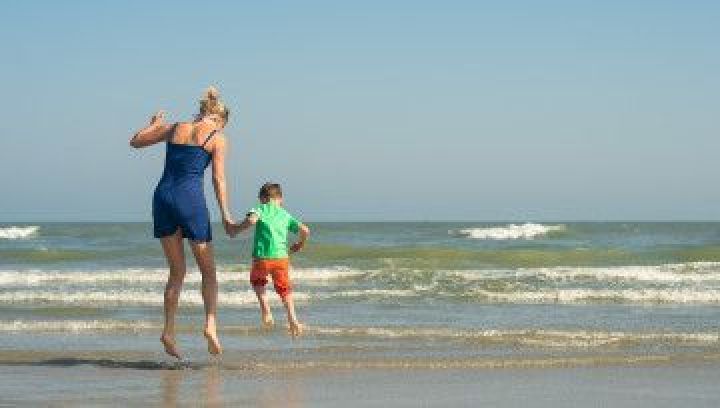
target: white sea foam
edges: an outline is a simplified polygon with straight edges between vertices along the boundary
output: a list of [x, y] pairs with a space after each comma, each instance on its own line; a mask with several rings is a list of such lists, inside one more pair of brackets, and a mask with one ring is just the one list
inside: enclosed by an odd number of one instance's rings
[[456, 235], [474, 239], [493, 240], [530, 239], [546, 235], [552, 232], [565, 231], [565, 225], [546, 225], [531, 223], [523, 224], [511, 224], [501, 227], [475, 228], [468, 228], [448, 231], [452, 235]]
[[[106, 270], [84, 271], [44, 270], [10, 270], [0, 271], [0, 284], [11, 286], [37, 286], [50, 284], [54, 285], [59, 283], [80, 284], [128, 283], [150, 283], [155, 282], [160, 283], [167, 280], [167, 269], [157, 268], [140, 268], [136, 269]], [[191, 282], [201, 279], [189, 273], [185, 280]]]
[[[41, 286], [62, 283], [100, 286], [109, 284], [130, 283], [163, 283], [167, 281], [168, 272], [167, 268], [130, 268], [126, 269], [102, 270], [87, 271], [45, 270], [34, 269], [30, 270], [0, 270], [0, 285], [13, 286]], [[292, 268], [290, 273], [292, 281], [299, 282], [307, 282], [313, 284], [320, 284], [324, 282], [359, 277], [367, 273], [366, 271], [339, 267], [335, 268]], [[248, 278], [248, 270], [241, 271], [219, 270], [217, 276], [219, 282], [246, 282]], [[192, 269], [187, 272], [185, 283], [197, 283], [202, 280], [199, 271]]]
[[[109, 287], [106, 291], [96, 289], [84, 291], [73, 289], [65, 292], [50, 290], [18, 290], [10, 292], [0, 293], [0, 304], [30, 304], [34, 305], [102, 307], [125, 306], [161, 306], [163, 302], [163, 291], [158, 291], [129, 289], [115, 290]], [[314, 292], [310, 293], [293, 291], [294, 301], [301, 302], [317, 301], [331, 298], [359, 298], [374, 297], [391, 298], [417, 296], [416, 292], [412, 290], [374, 289], [360, 289], [335, 292]], [[257, 303], [256, 297], [252, 290], [242, 291], [219, 291], [219, 302], [221, 306], [237, 307], [252, 306]], [[181, 293], [180, 304], [199, 306], [203, 304], [202, 298], [199, 290], [186, 289]], [[280, 303], [278, 296], [270, 296], [270, 302], [278, 304]]]
[[542, 276], [552, 280], [576, 280], [580, 279], [602, 281], [630, 281], [676, 283], [683, 283], [720, 281], [720, 263], [709, 262], [701, 263], [672, 264], [653, 266], [593, 267], [582, 268], [574, 267], [563, 267], [531, 269], [520, 271], [520, 273], [527, 273]]
[[[435, 327], [335, 327], [307, 326], [306, 333], [311, 336], [338, 337], [364, 337], [397, 340], [416, 340], [457, 341], [475, 343], [522, 345], [537, 347], [561, 348], [566, 347], [583, 348], [606, 347], [641, 344], [671, 344], [677, 346], [717, 346], [720, 341], [720, 334], [713, 332], [686, 333], [678, 332], [632, 332], [577, 330], [499, 329], [474, 329]], [[66, 333], [109, 332], [140, 332], [150, 330], [159, 330], [161, 326], [160, 322], [117, 320], [52, 320], [48, 321], [26, 320], [0, 321], [0, 332]], [[236, 334], [253, 335], [260, 333], [257, 326], [241, 326], [229, 325], [222, 328], [224, 332]], [[178, 330], [185, 331], [193, 328], [182, 326]]]
[[476, 297], [482, 300], [494, 302], [519, 303], [548, 303], [571, 304], [598, 303], [626, 303], [649, 304], [720, 304], [720, 290], [712, 289], [705, 290], [699, 289], [684, 288], [682, 289], [622, 289], [618, 290], [608, 289], [549, 289], [534, 291], [502, 292], [495, 292], [479, 289], [473, 290]]
[[[89, 333], [96, 332], [128, 332], [137, 333], [150, 330], [159, 330], [163, 327], [161, 321], [123, 320], [112, 319], [104, 320], [23, 320], [0, 320], [0, 332], [62, 333], [67, 334]], [[238, 335], [255, 335], [268, 333], [259, 325], [224, 325], [222, 327], [222, 332]], [[176, 326], [176, 330], [181, 333], [196, 332], [202, 329], [202, 324], [196, 320], [195, 324], [181, 324]]]
[[25, 227], [12, 226], [0, 228], [0, 239], [24, 239], [36, 235], [40, 228], [39, 226], [27, 226]]
[[[119, 290], [113, 291], [54, 292], [50, 291], [17, 291], [5, 293], [0, 293], [0, 304], [15, 304], [52, 305], [98, 307], [125, 306], [159, 306], [163, 304], [163, 294], [160, 290], [155, 292], [141, 291]], [[251, 291], [241, 292], [220, 292], [218, 301], [221, 306], [232, 306], [239, 307], [253, 305], [257, 302], [255, 294]], [[204, 304], [201, 295], [198, 290], [192, 291], [186, 290], [180, 296], [180, 305], [193, 305], [198, 306]], [[294, 292], [294, 300], [304, 302], [319, 296], [312, 296], [308, 294]], [[271, 303], [280, 303], [275, 295], [270, 298]]]
[[669, 284], [682, 283], [720, 282], [720, 262], [691, 262], [648, 266], [636, 265], [605, 267], [568, 267], [564, 266], [545, 268], [498, 269], [486, 270], [458, 270], [441, 272], [456, 277], [470, 281], [480, 281], [488, 279], [536, 278], [556, 282], [588, 281], [611, 282], [640, 282]]
[[376, 296], [399, 297], [406, 297], [415, 296], [418, 294], [413, 290], [387, 289], [365, 289], [363, 290], [350, 290], [333, 293], [333, 296], [342, 297], [357, 297]]
[[371, 271], [359, 270], [343, 267], [337, 267], [335, 268], [291, 268], [290, 274], [292, 280], [311, 281], [323, 281], [356, 278], [365, 275]]
[[380, 327], [309, 327], [307, 331], [311, 334], [330, 336], [344, 336], [373, 337], [393, 339], [453, 340], [486, 343], [506, 343], [542, 347], [588, 347], [609, 346], [633, 343], [669, 343], [688, 346], [715, 345], [720, 342], [720, 334], [716, 333], [631, 332], [618, 332], [575, 330], [498, 330], [493, 329], [477, 330], [442, 328]]
[[150, 322], [142, 321], [104, 320], [64, 320], [42, 321], [35, 321], [15, 320], [13, 321], [0, 321], [0, 332], [85, 332], [114, 331], [129, 331], [133, 332], [151, 329], [157, 329], [161, 327], [159, 324]]

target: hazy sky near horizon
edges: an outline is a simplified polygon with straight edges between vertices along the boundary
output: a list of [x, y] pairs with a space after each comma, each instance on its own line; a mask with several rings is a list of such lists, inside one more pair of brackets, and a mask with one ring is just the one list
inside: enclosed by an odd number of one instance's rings
[[[233, 112], [226, 132], [231, 144], [228, 171], [231, 204], [238, 216], [253, 203], [257, 187], [267, 179], [284, 183], [288, 207], [310, 220], [495, 220], [720, 219], [720, 188], [716, 185], [720, 126], [720, 2], [710, 1], [389, 1], [309, 1], [168, 2], [13, 1], [4, 3], [0, 19], [1, 83], [0, 222], [55, 220], [150, 220], [151, 194], [163, 167], [164, 145], [137, 151], [128, 148], [128, 139], [159, 108], [167, 110], [171, 120], [186, 120], [194, 114], [202, 89], [216, 83]], [[206, 190], [211, 209], [217, 213], [211, 188]]]

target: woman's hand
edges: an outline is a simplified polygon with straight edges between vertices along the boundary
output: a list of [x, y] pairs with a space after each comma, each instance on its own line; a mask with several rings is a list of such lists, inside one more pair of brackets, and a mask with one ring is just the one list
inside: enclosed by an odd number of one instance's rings
[[150, 123], [150, 125], [158, 125], [163, 124], [165, 120], [165, 116], [166, 112], [164, 110], [160, 110], [154, 114], [151, 118]]
[[137, 148], [146, 147], [166, 140], [171, 136], [170, 131], [172, 130], [172, 126], [165, 124], [165, 111], [161, 110], [152, 116], [149, 125], [135, 134], [130, 141], [130, 146]]
[[235, 223], [230, 217], [226, 216], [227, 217], [223, 217], [223, 224], [226, 234], [232, 238], [233, 238], [237, 235], [237, 231], [235, 227]]

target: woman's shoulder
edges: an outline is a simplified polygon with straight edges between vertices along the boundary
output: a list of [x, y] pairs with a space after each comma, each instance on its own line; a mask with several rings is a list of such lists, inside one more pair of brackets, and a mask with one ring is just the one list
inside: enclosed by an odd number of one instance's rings
[[223, 131], [221, 130], [216, 130], [213, 135], [212, 139], [214, 139], [214, 143], [216, 144], [220, 144], [224, 145], [226, 142], [227, 138]]
[[181, 129], [186, 129], [189, 127], [191, 127], [191, 123], [187, 122], [175, 122], [170, 124], [169, 125], [169, 129], [174, 133], [176, 130]]

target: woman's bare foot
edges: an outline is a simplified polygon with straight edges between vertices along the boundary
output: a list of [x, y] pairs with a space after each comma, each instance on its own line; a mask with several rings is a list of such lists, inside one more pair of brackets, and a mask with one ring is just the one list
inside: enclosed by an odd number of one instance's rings
[[290, 335], [294, 338], [296, 338], [302, 335], [304, 329], [303, 325], [296, 321], [292, 321], [290, 322], [289, 323], [289, 328], [288, 330]]
[[274, 324], [274, 320], [272, 314], [268, 313], [261, 316], [262, 328], [265, 330], [270, 330], [273, 328]]
[[204, 335], [207, 341], [208, 348], [208, 352], [212, 355], [218, 355], [222, 353], [222, 346], [221, 346], [216, 333], [214, 330], [206, 329], [204, 331]]
[[172, 356], [178, 359], [182, 359], [176, 345], [174, 337], [168, 334], [163, 334], [160, 339], [164, 347], [165, 351], [168, 355]]

